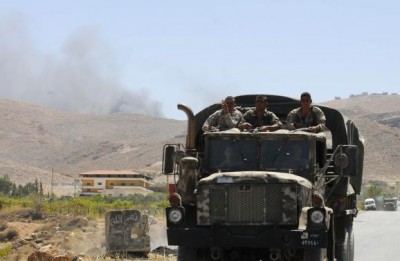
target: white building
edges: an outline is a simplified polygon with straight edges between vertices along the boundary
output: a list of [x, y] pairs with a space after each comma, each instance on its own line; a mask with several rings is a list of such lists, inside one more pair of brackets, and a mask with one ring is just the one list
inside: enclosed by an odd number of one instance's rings
[[95, 195], [100, 194], [106, 196], [110, 196], [117, 197], [138, 194], [146, 195], [153, 192], [149, 188], [152, 178], [144, 174], [142, 174], [129, 170], [97, 170], [81, 173], [79, 174], [80, 186], [81, 187], [79, 193], [81, 195]]

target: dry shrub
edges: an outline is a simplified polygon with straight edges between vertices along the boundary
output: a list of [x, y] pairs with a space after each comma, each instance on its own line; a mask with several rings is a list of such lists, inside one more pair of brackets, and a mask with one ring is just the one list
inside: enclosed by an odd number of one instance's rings
[[25, 208], [27, 209], [22, 209], [18, 211], [16, 211], [17, 216], [20, 218], [34, 220], [39, 220], [43, 219], [42, 214], [37, 212], [32, 209]]
[[11, 208], [6, 211], [8, 212], [4, 212], [0, 215], [0, 219], [5, 220], [9, 221], [7, 222], [17, 221], [21, 219], [26, 219], [35, 220], [40, 219], [40, 215], [38, 218], [38, 216], [35, 212], [35, 211], [29, 208], [23, 208], [19, 207], [21, 208]]
[[74, 226], [81, 227], [86, 226], [90, 223], [89, 222], [87, 218], [75, 217], [77, 218], [73, 218], [69, 223], [70, 226]]
[[61, 228], [68, 231], [72, 230], [76, 228], [81, 228], [89, 225], [89, 221], [87, 218], [77, 217], [67, 217], [65, 218], [59, 222]]
[[1, 232], [0, 233], [0, 242], [6, 242], [14, 239], [18, 237], [19, 237], [19, 235], [18, 231], [14, 228], [11, 228], [11, 227]]
[[8, 225], [6, 221], [2, 220], [0, 220], [0, 232], [5, 230], [6, 228], [7, 230]]

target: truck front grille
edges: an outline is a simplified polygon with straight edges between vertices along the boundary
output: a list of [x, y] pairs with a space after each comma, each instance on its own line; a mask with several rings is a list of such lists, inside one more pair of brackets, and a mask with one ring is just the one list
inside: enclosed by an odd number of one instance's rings
[[[199, 225], [209, 225], [215, 223], [235, 225], [270, 224], [273, 225], [281, 225], [296, 224], [298, 219], [297, 216], [297, 188], [296, 184], [285, 183], [283, 184], [213, 184], [199, 187], [197, 217]], [[209, 195], [208, 197], [200, 195]]]

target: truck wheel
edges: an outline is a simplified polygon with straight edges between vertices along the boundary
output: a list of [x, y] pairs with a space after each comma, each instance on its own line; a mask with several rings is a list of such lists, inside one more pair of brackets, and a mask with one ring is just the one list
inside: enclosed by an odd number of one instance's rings
[[195, 248], [187, 247], [183, 246], [179, 246], [178, 248], [177, 261], [184, 261], [197, 260], [197, 249]]
[[179, 246], [178, 248], [177, 261], [202, 261], [206, 259], [200, 257], [199, 249], [198, 248], [182, 246]]
[[323, 250], [321, 249], [304, 249], [303, 261], [322, 261], [323, 259]]
[[354, 235], [353, 231], [352, 224], [348, 224], [345, 229], [345, 236], [343, 244], [337, 244], [336, 247], [336, 260], [339, 261], [354, 261]]
[[354, 261], [354, 245], [355, 243], [353, 230], [352, 225], [351, 225], [346, 228], [347, 236], [347, 251], [348, 257], [347, 261]]

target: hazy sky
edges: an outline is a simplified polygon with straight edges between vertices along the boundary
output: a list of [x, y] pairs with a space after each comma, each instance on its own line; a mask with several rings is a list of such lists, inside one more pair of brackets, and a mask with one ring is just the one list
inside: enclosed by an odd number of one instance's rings
[[176, 103], [190, 104], [195, 114], [206, 105], [219, 101], [226, 96], [259, 93], [291, 96], [297, 98], [302, 91], [310, 91], [316, 103], [332, 100], [336, 96], [346, 98], [352, 94], [381, 92], [400, 93], [400, 1], [353, 0], [349, 1], [318, 0], [210, 1], [133, 0], [39, 1], [4, 0], [0, 5], [0, 96], [45, 105], [60, 110], [88, 113], [135, 112], [185, 120], [185, 114], [176, 109]]

